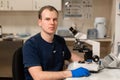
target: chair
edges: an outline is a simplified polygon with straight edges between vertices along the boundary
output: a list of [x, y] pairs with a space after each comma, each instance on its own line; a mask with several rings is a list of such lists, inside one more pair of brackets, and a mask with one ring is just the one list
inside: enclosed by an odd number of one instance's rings
[[23, 59], [22, 51], [22, 47], [21, 47], [19, 48], [15, 51], [15, 52], [13, 56], [12, 64], [12, 68], [13, 80], [25, 80], [24, 74], [24, 70]]

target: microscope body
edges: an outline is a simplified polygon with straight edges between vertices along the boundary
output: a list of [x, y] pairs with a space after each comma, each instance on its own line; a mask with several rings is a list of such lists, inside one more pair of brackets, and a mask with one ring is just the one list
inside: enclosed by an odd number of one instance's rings
[[[80, 67], [84, 67], [91, 71], [95, 72], [99, 71], [99, 65], [100, 51], [100, 43], [93, 40], [91, 40], [87, 39], [87, 35], [84, 34], [76, 30], [71, 27], [70, 30], [73, 34], [76, 41], [75, 42], [74, 47], [73, 45], [73, 50], [76, 50], [81, 53], [81, 52], [84, 53], [84, 60], [86, 61], [82, 62], [75, 62], [71, 63], [69, 67], [67, 68], [70, 69], [74, 69]], [[92, 48], [91, 50], [88, 46], [89, 45], [93, 47]], [[88, 45], [86, 45], [87, 43]]]

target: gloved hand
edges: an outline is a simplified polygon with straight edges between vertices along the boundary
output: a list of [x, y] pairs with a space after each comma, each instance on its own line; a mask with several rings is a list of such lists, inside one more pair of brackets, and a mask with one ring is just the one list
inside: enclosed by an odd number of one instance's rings
[[72, 74], [72, 77], [82, 77], [86, 76], [86, 77], [90, 75], [90, 72], [85, 68], [81, 67], [74, 70], [71, 70]]

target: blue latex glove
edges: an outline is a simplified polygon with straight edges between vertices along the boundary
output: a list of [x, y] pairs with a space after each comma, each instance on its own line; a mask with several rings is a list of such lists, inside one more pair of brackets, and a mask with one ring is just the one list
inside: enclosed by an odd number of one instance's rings
[[90, 72], [85, 68], [81, 67], [74, 70], [71, 70], [72, 74], [72, 77], [82, 77], [86, 76], [86, 77], [90, 75]]

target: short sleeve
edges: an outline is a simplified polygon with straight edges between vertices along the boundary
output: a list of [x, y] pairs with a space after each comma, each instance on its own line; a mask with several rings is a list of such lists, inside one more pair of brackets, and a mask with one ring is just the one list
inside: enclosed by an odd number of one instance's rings
[[40, 62], [39, 56], [37, 50], [36, 43], [32, 42], [34, 41], [28, 40], [23, 46], [23, 62], [26, 68], [27, 67], [36, 66], [41, 65]]

